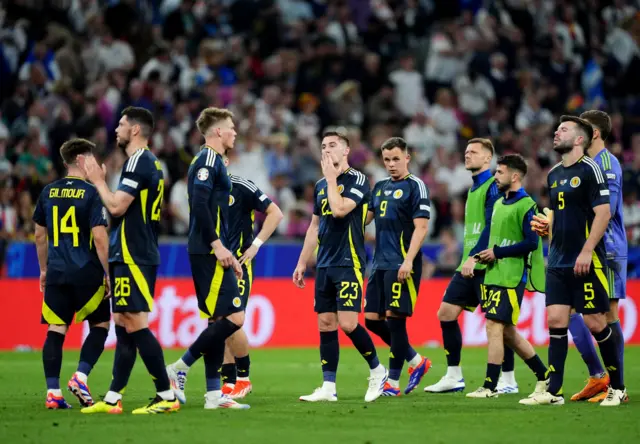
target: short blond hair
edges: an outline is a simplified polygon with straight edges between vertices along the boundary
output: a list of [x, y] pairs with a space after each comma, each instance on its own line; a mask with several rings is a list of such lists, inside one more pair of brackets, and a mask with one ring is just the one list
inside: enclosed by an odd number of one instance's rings
[[492, 157], [495, 153], [495, 149], [493, 144], [491, 140], [486, 138], [473, 138], [467, 142], [467, 145], [474, 144], [476, 143], [481, 145], [484, 149], [489, 150], [492, 155]]
[[218, 123], [228, 118], [233, 119], [233, 113], [226, 109], [212, 107], [208, 107], [203, 110], [200, 114], [196, 122], [198, 129], [203, 136], [206, 135], [207, 131], [212, 127]]

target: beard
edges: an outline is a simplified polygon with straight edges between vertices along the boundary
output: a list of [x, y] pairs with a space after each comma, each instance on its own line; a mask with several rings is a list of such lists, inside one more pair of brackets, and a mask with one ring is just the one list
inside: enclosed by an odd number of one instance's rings
[[557, 153], [561, 155], [567, 154], [569, 152], [573, 149], [573, 144], [569, 142], [561, 142], [556, 145], [553, 146], [553, 150]]
[[466, 169], [471, 172], [474, 173], [478, 172], [481, 168], [482, 167], [467, 167]]
[[117, 145], [121, 150], [124, 154], [126, 154], [126, 150], [130, 142], [130, 139], [120, 138], [118, 142], [117, 141]]
[[502, 183], [498, 181], [496, 181], [497, 186], [498, 190], [502, 193], [504, 193], [510, 189], [511, 183]]

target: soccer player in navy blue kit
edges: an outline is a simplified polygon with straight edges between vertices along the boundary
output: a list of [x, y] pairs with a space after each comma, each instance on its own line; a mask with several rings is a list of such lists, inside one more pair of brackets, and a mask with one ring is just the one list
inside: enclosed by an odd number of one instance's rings
[[318, 246], [315, 287], [314, 308], [317, 314], [320, 333], [320, 352], [324, 384], [311, 394], [299, 397], [301, 401], [313, 402], [326, 401], [337, 401], [336, 378], [339, 356], [338, 326], [344, 331], [370, 367], [369, 387], [365, 395], [365, 402], [372, 402], [381, 395], [388, 376], [387, 370], [380, 364], [375, 347], [367, 331], [358, 322], [358, 314], [361, 309], [363, 293], [363, 275], [366, 262], [364, 239], [364, 228], [370, 191], [367, 177], [348, 165], [349, 139], [340, 132], [326, 132], [322, 140], [322, 159], [321, 164], [324, 177], [316, 183], [314, 194], [314, 212], [293, 277], [294, 284], [301, 289], [305, 287], [304, 276], [307, 265], [314, 251]]
[[[620, 363], [620, 372], [624, 374], [624, 338], [619, 319], [618, 308], [619, 299], [626, 299], [626, 284], [628, 245], [623, 218], [622, 191], [622, 171], [619, 160], [605, 147], [605, 143], [611, 131], [611, 119], [607, 113], [597, 110], [583, 112], [580, 117], [589, 122], [593, 127], [593, 138], [587, 153], [601, 168], [607, 181], [609, 192], [611, 212], [611, 219], [604, 236], [607, 256], [607, 265], [610, 288], [610, 308], [606, 315], [607, 322], [615, 334], [620, 338], [618, 342]], [[590, 377], [585, 388], [571, 397], [572, 401], [587, 400], [591, 402], [602, 402], [606, 397], [608, 392], [609, 378], [604, 369], [597, 354], [589, 331], [579, 313], [572, 313], [569, 326], [574, 342], [588, 368]]]
[[589, 122], [574, 116], [563, 116], [554, 138], [554, 150], [562, 156], [562, 161], [550, 170], [547, 179], [551, 204], [551, 224], [548, 216], [535, 215], [531, 227], [542, 236], [550, 231], [551, 239], [546, 279], [546, 303], [550, 340], [548, 361], [550, 373], [548, 390], [519, 402], [528, 405], [564, 405], [563, 388], [564, 367], [568, 349], [568, 327], [572, 308], [583, 315], [585, 323], [598, 343], [604, 364], [610, 374], [609, 396], [600, 404], [604, 406], [618, 406], [626, 397], [618, 352], [618, 337], [607, 324], [605, 313], [609, 310], [609, 283], [607, 278], [605, 242], [603, 238], [611, 216], [609, 201], [610, 194], [602, 170], [592, 159], [585, 155], [593, 137], [593, 128]]
[[85, 171], [89, 180], [96, 186], [104, 205], [113, 217], [109, 254], [111, 285], [113, 292], [112, 306], [116, 328], [117, 339], [111, 387], [102, 401], [83, 409], [82, 413], [122, 413], [122, 393], [128, 382], [138, 351], [154, 383], [157, 394], [148, 405], [134, 410], [133, 414], [152, 414], [173, 412], [179, 410], [179, 403], [171, 390], [165, 367], [163, 351], [157, 339], [149, 329], [148, 317], [153, 308], [155, 283], [160, 257], [158, 249], [158, 232], [163, 202], [164, 180], [161, 164], [148, 148], [148, 141], [153, 129], [154, 123], [152, 114], [144, 108], [128, 107], [123, 110], [116, 132], [117, 146], [124, 150], [128, 157], [124, 164], [117, 191], [111, 193], [105, 181], [106, 169], [104, 165], [100, 167], [94, 158], [88, 158], [85, 163]]
[[406, 326], [407, 318], [411, 317], [414, 311], [420, 284], [422, 269], [422, 258], [421, 247], [427, 234], [430, 215], [430, 205], [427, 188], [421, 179], [409, 173], [408, 166], [410, 158], [406, 141], [398, 137], [392, 137], [381, 145], [382, 160], [390, 177], [377, 183], [373, 190], [367, 217], [367, 224], [375, 219], [376, 245], [372, 271], [368, 282], [365, 301], [365, 325], [390, 345], [389, 377], [384, 387], [383, 396], [400, 396], [399, 380], [405, 358], [409, 363], [409, 382], [405, 390], [406, 395], [416, 388], [431, 365], [431, 361], [421, 356], [410, 346]]
[[226, 151], [233, 148], [236, 134], [232, 113], [228, 110], [210, 107], [203, 110], [195, 123], [206, 141], [201, 150], [192, 161], [188, 174], [188, 192], [190, 211], [190, 222], [188, 244], [189, 259], [201, 317], [209, 319], [209, 324], [180, 359], [167, 367], [172, 389], [181, 402], [186, 402], [184, 391], [188, 371], [200, 357], [204, 357], [206, 384], [205, 409], [227, 408], [232, 409], [249, 409], [249, 405], [239, 404], [221, 392], [221, 380], [219, 371], [223, 363], [226, 339], [238, 331], [244, 323], [245, 315], [238, 287], [238, 280], [243, 278], [242, 269], [237, 259], [229, 249], [229, 204], [232, 185], [224, 161]]
[[78, 399], [83, 406], [91, 406], [93, 402], [87, 382], [87, 377], [102, 353], [108, 333], [110, 316], [109, 302], [108, 241], [106, 212], [94, 186], [85, 181], [84, 163], [86, 158], [91, 157], [96, 145], [86, 139], [72, 139], [61, 145], [60, 154], [68, 171], [67, 176], [46, 186], [42, 192], [36, 206], [33, 217], [35, 224], [35, 238], [40, 268], [40, 289], [44, 294], [41, 322], [49, 326], [42, 354], [47, 387], [46, 407], [50, 409], [71, 408], [63, 398], [59, 382], [65, 336], [75, 314], [76, 324], [85, 320], [90, 324], [90, 332], [82, 346], [78, 368], [68, 384], [68, 388]]
[[[228, 234], [230, 249], [236, 256], [242, 268], [243, 276], [238, 282], [239, 298], [236, 303], [245, 309], [250, 295], [253, 281], [253, 271], [252, 262], [261, 247], [272, 235], [283, 218], [283, 214], [277, 205], [251, 181], [230, 173], [232, 188], [229, 201], [229, 229]], [[249, 377], [250, 373], [249, 343], [245, 331], [240, 329], [227, 339], [224, 361], [221, 370], [223, 384], [221, 393], [229, 395], [231, 399], [242, 399], [253, 390]], [[254, 223], [256, 210], [266, 215], [260, 233], [254, 234]], [[229, 159], [225, 156], [225, 166], [229, 166]]]

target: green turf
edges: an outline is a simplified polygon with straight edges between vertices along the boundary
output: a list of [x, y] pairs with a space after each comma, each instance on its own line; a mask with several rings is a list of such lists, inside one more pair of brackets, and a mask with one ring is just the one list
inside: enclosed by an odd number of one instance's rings
[[[626, 406], [609, 409], [586, 403], [569, 403], [562, 407], [524, 407], [517, 401], [533, 389], [534, 378], [522, 362], [517, 362], [516, 372], [521, 391], [521, 395], [504, 395], [497, 399], [471, 400], [460, 394], [428, 395], [421, 389], [428, 383], [433, 383], [443, 374], [445, 367], [442, 350], [426, 350], [436, 363], [415, 393], [399, 398], [382, 398], [371, 404], [364, 404], [368, 370], [354, 349], [343, 349], [338, 374], [339, 403], [309, 404], [297, 401], [299, 395], [309, 393], [321, 383], [318, 352], [312, 349], [258, 350], [252, 352], [252, 380], [255, 390], [245, 400], [253, 407], [248, 411], [207, 411], [203, 410], [204, 378], [202, 364], [197, 364], [190, 373], [187, 391], [188, 403], [177, 414], [143, 417], [126, 414], [118, 416], [80, 414], [76, 400], [69, 393], [65, 396], [75, 407], [70, 411], [49, 411], [44, 408], [44, 381], [39, 353], [0, 353], [0, 435], [3, 443], [137, 443], [146, 438], [149, 443], [189, 443], [212, 442], [249, 443], [398, 443], [409, 438], [415, 443], [541, 443], [543, 439], [551, 444], [605, 442], [640, 442], [640, 348], [629, 347], [626, 356], [626, 371], [631, 400]], [[152, 383], [139, 357], [125, 397], [124, 407], [127, 412], [146, 403], [154, 392]], [[486, 354], [486, 349], [464, 349], [463, 362], [468, 389], [475, 389], [483, 382]], [[564, 389], [570, 394], [582, 388], [586, 373], [575, 349], [570, 349]], [[109, 384], [113, 353], [106, 352], [89, 379], [95, 397], [104, 394]], [[63, 384], [74, 371], [78, 353], [66, 353], [63, 367]], [[174, 360], [180, 353], [173, 351], [167, 353], [167, 360]], [[546, 361], [546, 350], [540, 353]]]

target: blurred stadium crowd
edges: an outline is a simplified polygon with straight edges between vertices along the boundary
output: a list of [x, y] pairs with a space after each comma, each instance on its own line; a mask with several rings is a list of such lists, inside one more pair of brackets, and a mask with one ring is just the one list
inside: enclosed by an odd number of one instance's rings
[[499, 154], [519, 152], [528, 159], [527, 191], [543, 206], [547, 204], [546, 171], [558, 160], [550, 147], [558, 115], [597, 108], [610, 112], [614, 125], [608, 146], [624, 165], [625, 220], [631, 245], [640, 243], [640, 20], [639, 1], [623, 0], [178, 0], [13, 0], [0, 7], [0, 245], [33, 237], [32, 209], [41, 187], [65, 172], [57, 150], [64, 140], [76, 135], [96, 141], [114, 189], [125, 157], [113, 144], [120, 111], [128, 105], [148, 107], [157, 118], [150, 148], [162, 161], [168, 186], [162, 231], [167, 236], [185, 236], [188, 223], [185, 176], [190, 160], [203, 141], [193, 122], [206, 105], [233, 109], [239, 132], [229, 171], [252, 180], [282, 208], [286, 218], [277, 231], [280, 237], [302, 239], [310, 219], [314, 183], [320, 176], [320, 134], [330, 126], [345, 127], [351, 142], [351, 165], [369, 174], [372, 183], [386, 176], [376, 148], [391, 135], [401, 135], [413, 146], [412, 172], [422, 178], [430, 189], [433, 213], [429, 241], [443, 243], [439, 264], [458, 264], [463, 230], [464, 196], [472, 181], [462, 162], [466, 139], [476, 136], [492, 138]]

